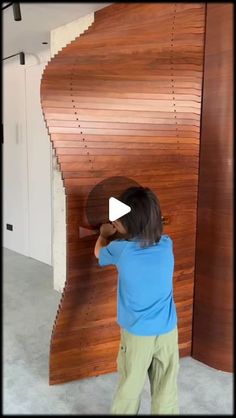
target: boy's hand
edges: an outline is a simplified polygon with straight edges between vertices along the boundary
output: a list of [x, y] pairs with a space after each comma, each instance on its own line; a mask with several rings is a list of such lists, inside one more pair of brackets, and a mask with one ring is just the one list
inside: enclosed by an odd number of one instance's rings
[[100, 228], [100, 234], [103, 238], [107, 238], [112, 235], [116, 232], [117, 232], [117, 230], [113, 225], [109, 223], [104, 223], [106, 224], [102, 224]]

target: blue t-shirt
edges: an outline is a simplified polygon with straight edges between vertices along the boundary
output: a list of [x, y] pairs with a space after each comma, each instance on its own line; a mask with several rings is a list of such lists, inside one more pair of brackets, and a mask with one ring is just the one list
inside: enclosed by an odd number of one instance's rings
[[129, 241], [125, 240], [115, 240], [105, 247], [101, 248], [99, 255], [99, 266], [116, 265], [118, 272], [117, 309], [117, 321], [120, 326], [129, 332], [138, 335], [146, 336], [163, 334], [173, 330], [177, 324], [177, 317], [175, 305], [173, 297], [173, 277], [174, 263], [173, 246], [171, 238], [167, 235], [163, 235], [157, 244], [144, 248], [140, 248], [140, 243], [136, 240]]

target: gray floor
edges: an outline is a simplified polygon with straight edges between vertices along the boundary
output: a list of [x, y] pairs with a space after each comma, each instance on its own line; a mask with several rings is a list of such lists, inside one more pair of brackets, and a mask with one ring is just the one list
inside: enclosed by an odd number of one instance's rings
[[[41, 414], [50, 415], [90, 415], [109, 414], [110, 405], [114, 391], [118, 381], [118, 374], [114, 373], [64, 384], [51, 386], [48, 385], [48, 366], [49, 344], [52, 326], [60, 298], [60, 294], [53, 289], [52, 267], [8, 250], [4, 248], [3, 253], [4, 262], [3, 273], [3, 319], [3, 414], [8, 415], [12, 414], [37, 415]], [[233, 415], [233, 374], [219, 371], [202, 364], [190, 357], [180, 359], [179, 386], [179, 394], [181, 415]], [[150, 401], [149, 386], [147, 381], [143, 392], [141, 408], [139, 414], [150, 414]]]

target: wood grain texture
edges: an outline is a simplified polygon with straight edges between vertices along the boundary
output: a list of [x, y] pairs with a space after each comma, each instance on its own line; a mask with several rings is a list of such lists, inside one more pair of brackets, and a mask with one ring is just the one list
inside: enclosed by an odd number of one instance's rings
[[192, 356], [198, 360], [218, 369], [233, 372], [233, 211], [233, 122], [232, 118], [233, 96], [233, 4], [207, 4], [207, 15], [204, 78], [201, 142], [199, 192], [196, 255], [196, 274], [193, 333], [193, 345]]
[[[116, 3], [95, 13], [95, 21], [87, 31], [60, 51], [46, 66], [41, 83], [41, 103], [48, 131], [59, 162], [66, 193], [67, 245], [67, 279], [53, 328], [50, 349], [50, 384], [54, 384], [115, 371], [120, 329], [116, 323], [116, 297], [117, 275], [114, 267], [99, 268], [93, 252], [97, 235], [81, 236], [79, 230], [89, 226], [85, 213], [86, 200], [93, 187], [104, 179], [114, 176], [126, 176], [143, 185], [152, 188], [159, 196], [163, 214], [169, 219], [164, 231], [173, 238], [175, 257], [174, 291], [179, 323], [179, 344], [181, 357], [191, 353], [196, 221], [202, 79], [203, 75], [203, 49], [205, 25], [205, 5], [201, 3]], [[101, 198], [101, 202], [96, 202], [98, 214], [107, 203]]]

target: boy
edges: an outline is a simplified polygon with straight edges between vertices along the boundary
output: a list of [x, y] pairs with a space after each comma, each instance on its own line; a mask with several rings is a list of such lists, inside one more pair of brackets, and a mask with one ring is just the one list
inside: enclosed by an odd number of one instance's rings
[[[117, 321], [121, 328], [121, 334], [120, 347], [117, 359], [118, 370], [120, 374], [120, 381], [111, 408], [111, 414], [138, 414], [140, 403], [140, 399], [147, 372], [150, 380], [152, 402], [151, 409], [151, 414], [179, 414], [177, 387], [177, 378], [179, 366], [178, 336], [176, 310], [173, 295], [173, 280], [174, 260], [172, 240], [166, 235], [162, 235], [162, 219], [159, 201], [155, 195], [150, 189], [141, 187], [133, 187], [126, 190], [120, 197], [121, 201], [131, 207], [131, 212], [111, 224], [103, 224], [100, 229], [100, 235], [96, 243], [94, 252], [99, 261], [100, 266], [115, 265], [118, 271], [118, 288]], [[116, 233], [121, 237], [109, 243], [108, 238]]]

